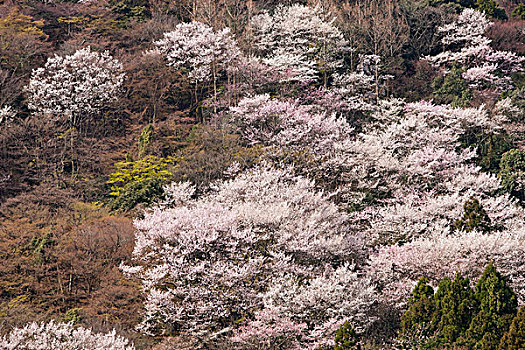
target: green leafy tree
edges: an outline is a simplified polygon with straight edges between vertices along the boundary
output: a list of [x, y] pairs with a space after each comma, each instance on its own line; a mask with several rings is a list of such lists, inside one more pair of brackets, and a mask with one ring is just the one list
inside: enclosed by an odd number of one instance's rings
[[110, 207], [114, 210], [128, 210], [132, 209], [138, 204], [150, 205], [163, 195], [163, 185], [167, 184], [173, 175], [172, 168], [175, 161], [173, 158], [161, 158], [154, 156], [147, 156], [139, 160], [119, 162], [115, 164], [117, 170], [111, 174], [107, 184], [111, 185], [111, 190], [110, 195], [116, 198], [110, 202]]
[[516, 316], [513, 320], [509, 329], [502, 338], [498, 348], [498, 350], [518, 350], [525, 349], [525, 309], [521, 308]]
[[454, 222], [453, 227], [453, 231], [462, 231], [469, 232], [475, 230], [477, 230], [484, 233], [488, 233], [492, 230], [491, 221], [487, 213], [483, 208], [478, 199], [472, 197], [464, 203], [464, 213], [462, 217]]
[[109, 5], [110, 9], [117, 15], [116, 24], [122, 27], [126, 27], [131, 21], [141, 22], [150, 17], [150, 12], [148, 8], [148, 0], [110, 0]]
[[514, 9], [511, 14], [512, 17], [514, 18], [523, 19], [521, 20], [525, 19], [525, 4], [518, 4], [518, 6], [514, 8]]
[[138, 182], [131, 183], [122, 190], [116, 198], [110, 201], [109, 205], [112, 210], [118, 210], [125, 211], [133, 209], [139, 204], [146, 206], [150, 206], [158, 199], [164, 195], [164, 190], [163, 188], [164, 182], [157, 178], [151, 178], [153, 179], [148, 179]]
[[494, 0], [477, 0], [476, 3], [476, 9], [484, 13], [489, 16], [500, 20], [504, 20], [508, 19], [508, 18], [504, 9]]
[[504, 189], [522, 201], [525, 199], [525, 152], [518, 149], [512, 149], [502, 155], [500, 163], [500, 171], [498, 176], [501, 180], [501, 184]]
[[449, 73], [444, 77], [439, 77], [434, 80], [432, 85], [434, 90], [433, 96], [437, 103], [443, 103], [450, 104], [454, 107], [464, 107], [468, 106], [472, 97], [472, 92], [469, 88], [467, 82], [463, 79], [462, 74], [465, 70], [454, 65]]
[[465, 343], [476, 349], [490, 350], [497, 349], [499, 342], [509, 327], [517, 312], [517, 298], [515, 294], [491, 262], [486, 268], [483, 273], [475, 288], [475, 296], [479, 303], [479, 312], [472, 320], [468, 329], [465, 335]]
[[360, 350], [361, 348], [359, 344], [359, 338], [357, 334], [351, 324], [347, 321], [345, 321], [336, 332], [335, 343], [334, 350]]

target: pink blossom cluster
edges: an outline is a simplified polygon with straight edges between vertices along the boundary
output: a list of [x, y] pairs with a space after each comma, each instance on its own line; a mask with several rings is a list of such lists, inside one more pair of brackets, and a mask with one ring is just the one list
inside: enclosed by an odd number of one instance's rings
[[[280, 333], [279, 329], [300, 331], [300, 337], [295, 340], [307, 344], [313, 341], [311, 333], [325, 327], [326, 342], [333, 338], [335, 329], [328, 329], [327, 323], [352, 318], [363, 328], [370, 323], [364, 315], [375, 299], [375, 291], [370, 281], [360, 276], [357, 267], [341, 264], [363, 256], [363, 243], [358, 235], [347, 229], [347, 217], [324, 194], [317, 191], [311, 181], [294, 175], [292, 171], [262, 167], [239, 175], [231, 180], [216, 182], [211, 193], [193, 200], [191, 186], [181, 185], [172, 186], [176, 200], [164, 207], [156, 207], [135, 223], [137, 230], [134, 254], [136, 266], [122, 266], [123, 270], [141, 280], [146, 297], [144, 321], [140, 330], [149, 333], [158, 333], [164, 324], [208, 339], [242, 325], [235, 338], [252, 341], [262, 327], [275, 329], [267, 334]], [[266, 324], [278, 318], [279, 323]]]

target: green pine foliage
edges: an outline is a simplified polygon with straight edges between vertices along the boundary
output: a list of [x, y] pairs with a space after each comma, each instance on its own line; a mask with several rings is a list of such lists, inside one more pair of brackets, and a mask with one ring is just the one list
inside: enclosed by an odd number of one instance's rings
[[518, 350], [525, 349], [525, 309], [521, 308], [516, 316], [513, 320], [509, 329], [502, 338], [498, 348], [498, 350]]
[[147, 150], [148, 147], [153, 139], [153, 134], [154, 130], [153, 125], [149, 124], [147, 126], [143, 128], [139, 137], [138, 142], [139, 154], [139, 158], [141, 158], [146, 154]]
[[477, 198], [472, 197], [464, 203], [464, 213], [462, 217], [454, 222], [452, 230], [455, 231], [461, 231], [470, 232], [476, 230], [485, 233], [489, 233], [493, 229], [491, 225], [491, 221], [487, 213], [484, 209]]
[[473, 290], [471, 289], [469, 280], [457, 274], [454, 280], [450, 280], [447, 276], [439, 283], [438, 288], [434, 297], [436, 310], [431, 321], [435, 336], [434, 342], [439, 345], [451, 346], [462, 336], [468, 327], [470, 321], [477, 309], [477, 302], [475, 298]]
[[477, 284], [475, 288], [475, 296], [479, 303], [479, 313], [473, 318], [465, 337], [466, 343], [470, 345], [473, 349], [484, 349], [482, 350], [496, 349], [501, 339], [510, 325], [517, 312], [517, 297], [510, 287], [507, 285], [505, 280], [499, 273], [491, 262], [486, 268]]
[[507, 15], [504, 9], [500, 6], [498, 2], [494, 0], [430, 0], [430, 4], [434, 6], [441, 5], [445, 5], [450, 6], [458, 11], [464, 8], [473, 8], [481, 12], [485, 12], [487, 16], [497, 19], [502, 20], [508, 19]]
[[500, 170], [500, 163], [502, 155], [515, 147], [515, 142], [514, 138], [504, 132], [494, 133], [488, 133], [478, 128], [472, 128], [459, 137], [462, 148], [471, 148], [476, 150], [477, 155], [474, 159], [475, 163], [482, 168], [483, 171], [497, 174]]
[[336, 333], [334, 350], [360, 350], [361, 348], [359, 344], [359, 338], [356, 332], [352, 326], [348, 321], [345, 321], [337, 331]]
[[82, 308], [72, 308], [74, 309], [70, 309], [67, 311], [62, 319], [62, 321], [67, 323], [71, 323], [75, 325], [79, 324], [82, 320], [82, 316], [79, 314], [82, 312]]
[[434, 292], [433, 288], [428, 285], [428, 279], [421, 277], [413, 290], [410, 294], [408, 301], [408, 310], [402, 315], [400, 337], [402, 340], [407, 341], [413, 345], [420, 343], [430, 335], [430, 322], [435, 311]]
[[488, 314], [503, 315], [511, 314], [514, 316], [517, 312], [517, 298], [514, 292], [507, 284], [505, 280], [497, 270], [492, 262], [485, 268], [482, 276], [475, 287], [475, 295], [480, 304], [480, 309]]
[[522, 20], [525, 19], [525, 4], [522, 3], [517, 5], [512, 12], [511, 15], [513, 18], [522, 19]]
[[150, 12], [148, 8], [148, 0], [112, 0], [109, 2], [109, 6], [113, 12], [117, 15], [116, 24], [122, 27], [125, 27], [134, 21], [139, 22], [146, 20], [150, 16]]
[[434, 291], [432, 287], [428, 285], [428, 281], [425, 277], [421, 277], [411, 293], [410, 294], [408, 301], [409, 305], [412, 305], [420, 301], [425, 298], [430, 299], [434, 296]]
[[477, 0], [476, 3], [476, 9], [480, 11], [485, 13], [488, 16], [495, 18], [495, 19], [504, 20], [508, 19], [508, 18], [505, 11], [496, 1], [492, 0]]
[[485, 171], [490, 172], [498, 172], [502, 155], [514, 147], [514, 142], [512, 138], [505, 133], [493, 134], [485, 134], [481, 133], [479, 137], [479, 142], [475, 145], [477, 150], [478, 157], [475, 159], [477, 164]]
[[512, 149], [502, 155], [500, 163], [500, 170], [497, 176], [500, 178], [502, 187], [509, 193], [513, 195], [522, 201], [525, 199], [525, 188], [523, 188], [523, 181], [525, 178], [525, 152], [518, 149]]
[[469, 105], [472, 98], [472, 92], [469, 88], [467, 82], [463, 79], [462, 74], [465, 70], [454, 65], [449, 73], [444, 77], [439, 77], [434, 80], [432, 84], [434, 91], [433, 96], [436, 102], [442, 104], [450, 104], [454, 107], [465, 107]]
[[446, 277], [440, 282], [435, 294], [425, 278], [421, 278], [412, 292], [408, 300], [408, 310], [402, 315], [399, 339], [405, 348], [431, 350], [457, 348], [477, 350], [497, 349], [500, 343], [500, 349], [522, 349], [521, 345], [525, 340], [525, 311], [516, 316], [517, 308], [517, 299], [515, 294], [507, 284], [505, 280], [497, 271], [490, 262], [473, 290], [470, 286], [469, 279], [463, 277], [459, 274], [452, 280]]

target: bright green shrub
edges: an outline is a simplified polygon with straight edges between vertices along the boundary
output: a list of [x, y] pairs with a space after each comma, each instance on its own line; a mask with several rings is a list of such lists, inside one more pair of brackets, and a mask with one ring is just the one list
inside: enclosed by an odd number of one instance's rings
[[174, 162], [174, 158], [161, 158], [153, 156], [148, 156], [136, 161], [128, 161], [120, 162], [115, 164], [117, 170], [111, 174], [107, 184], [111, 185], [111, 190], [110, 195], [116, 197], [110, 204], [111, 208], [115, 210], [128, 210], [133, 208], [138, 204], [150, 205], [157, 199], [163, 195], [163, 185], [167, 183], [173, 175], [172, 169]]
[[146, 206], [152, 205], [155, 201], [163, 196], [164, 192], [163, 188], [164, 182], [159, 179], [154, 178], [132, 183], [125, 187], [125, 189], [121, 191], [117, 198], [113, 199], [110, 203], [111, 210], [122, 210], [124, 211], [134, 209], [138, 204], [142, 204]]
[[72, 308], [74, 309], [69, 309], [65, 314], [62, 320], [62, 321], [67, 323], [71, 323], [74, 325], [78, 324], [82, 319], [82, 315], [81, 317], [80, 313], [82, 310], [82, 308]]

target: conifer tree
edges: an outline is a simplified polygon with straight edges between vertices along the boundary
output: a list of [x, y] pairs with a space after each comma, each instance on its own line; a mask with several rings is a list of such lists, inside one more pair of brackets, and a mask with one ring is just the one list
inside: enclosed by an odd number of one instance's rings
[[461, 219], [455, 221], [453, 226], [454, 230], [469, 232], [476, 230], [484, 233], [488, 233], [492, 230], [491, 221], [487, 213], [484, 209], [480, 203], [478, 199], [471, 197], [464, 205], [464, 213]]
[[359, 339], [357, 334], [351, 324], [346, 320], [337, 331], [335, 339], [335, 343], [334, 350], [360, 350], [361, 348], [359, 344]]
[[509, 329], [502, 338], [498, 348], [500, 350], [517, 350], [525, 348], [525, 309], [521, 308], [516, 316], [513, 320], [511, 325]]
[[479, 312], [472, 320], [469, 328], [466, 333], [466, 343], [477, 349], [496, 349], [501, 339], [508, 328], [517, 312], [517, 298], [513, 290], [509, 287], [504, 279], [491, 262], [486, 268], [482, 275], [475, 288], [475, 296], [479, 303]]
[[499, 5], [495, 0], [477, 0], [476, 3], [477, 10], [484, 13], [489, 16], [500, 20], [504, 20], [508, 19], [508, 17], [505, 11], [505, 9], [500, 6]]
[[469, 88], [467, 81], [461, 76], [465, 70], [454, 64], [448, 74], [443, 77], [439, 77], [434, 80], [433, 85], [434, 91], [433, 95], [438, 103], [449, 103], [454, 107], [467, 107], [472, 99], [472, 92]]
[[518, 149], [513, 149], [508, 151], [501, 156], [500, 169], [498, 176], [501, 180], [502, 187], [508, 192], [512, 194], [521, 200], [525, 200], [525, 152]]
[[436, 310], [433, 316], [431, 327], [434, 331], [436, 336], [435, 340], [438, 344], [447, 345], [452, 345], [466, 330], [470, 321], [477, 309], [477, 303], [473, 292], [469, 284], [469, 279], [457, 274], [453, 281], [446, 277], [439, 284], [438, 289], [434, 297]]
[[435, 310], [434, 295], [434, 291], [432, 287], [428, 285], [428, 279], [421, 277], [411, 293], [408, 300], [409, 308], [403, 315], [401, 319], [401, 337], [409, 340], [413, 342], [417, 342], [421, 339], [425, 339], [429, 335], [430, 329], [430, 321]]

